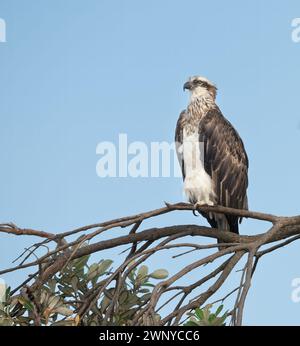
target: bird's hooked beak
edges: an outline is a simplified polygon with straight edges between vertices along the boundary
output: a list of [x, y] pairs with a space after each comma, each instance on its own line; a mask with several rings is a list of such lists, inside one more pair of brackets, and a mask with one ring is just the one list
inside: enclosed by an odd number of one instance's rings
[[191, 90], [192, 86], [192, 83], [189, 81], [187, 81], [183, 86], [183, 91], [187, 90], [185, 89]]

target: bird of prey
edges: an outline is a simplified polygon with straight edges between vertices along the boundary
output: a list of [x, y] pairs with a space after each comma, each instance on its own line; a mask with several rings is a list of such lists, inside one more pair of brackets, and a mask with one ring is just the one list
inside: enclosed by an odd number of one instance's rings
[[[195, 208], [202, 205], [217, 205], [239, 209], [248, 209], [247, 195], [246, 191], [248, 186], [248, 158], [241, 138], [230, 122], [224, 117], [215, 102], [217, 91], [217, 87], [205, 77], [193, 76], [182, 87], [190, 91], [190, 101], [186, 110], [182, 111], [177, 122], [175, 137], [177, 154], [181, 166], [184, 183], [184, 191], [190, 203], [195, 204]], [[233, 232], [238, 234], [241, 218], [231, 215], [224, 215], [211, 213], [201, 213], [213, 228]]]

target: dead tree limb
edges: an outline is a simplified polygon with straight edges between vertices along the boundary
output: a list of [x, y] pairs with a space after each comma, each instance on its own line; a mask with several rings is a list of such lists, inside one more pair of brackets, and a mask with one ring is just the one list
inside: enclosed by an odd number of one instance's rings
[[[236, 301], [231, 313], [233, 325], [242, 325], [245, 303], [258, 262], [262, 257], [300, 239], [300, 216], [286, 217], [257, 212], [214, 206], [202, 206], [198, 211], [233, 215], [241, 217], [270, 222], [271, 226], [266, 232], [249, 236], [236, 234], [198, 225], [175, 225], [142, 229], [143, 221], [173, 212], [194, 211], [193, 205], [185, 203], [168, 204], [164, 207], [139, 214], [85, 226], [58, 234], [32, 229], [22, 228], [10, 223], [0, 225], [0, 232], [16, 236], [32, 236], [42, 238], [42, 241], [25, 250], [17, 259], [20, 263], [10, 268], [5, 268], [0, 271], [0, 275], [32, 267], [33, 274], [11, 292], [17, 297], [22, 295], [35, 296], [49, 280], [59, 273], [63, 272], [70, 262], [108, 249], [113, 249], [126, 245], [130, 247], [121, 253], [126, 255], [120, 265], [103, 280], [94, 285], [75, 306], [74, 313], [78, 321], [83, 321], [92, 309], [98, 308], [97, 301], [113, 289], [107, 311], [102, 313], [101, 320], [106, 324], [113, 324], [115, 311], [120, 308], [120, 295], [127, 279], [135, 268], [144, 263], [152, 256], [161, 254], [166, 251], [184, 250], [185, 252], [174, 255], [173, 259], [197, 251], [200, 259], [190, 263], [183, 259], [183, 266], [168, 278], [159, 282], [131, 319], [133, 325], [153, 324], [166, 325], [179, 325], [190, 311], [205, 304], [220, 290], [240, 261], [246, 256], [246, 262], [241, 274], [240, 286], [225, 295], [222, 301], [236, 293]], [[182, 278], [208, 264], [215, 264], [219, 260], [223, 261], [208, 273], [198, 278], [193, 283], [190, 279], [182, 282]], [[46, 254], [28, 261], [42, 245], [48, 249]], [[174, 301], [174, 307], [158, 320], [156, 314], [169, 306]], [[40, 324], [42, 320], [38, 313], [38, 308], [34, 305], [33, 311], [35, 324]], [[125, 235], [114, 236], [113, 229], [122, 228]], [[205, 238], [218, 240], [220, 244], [212, 243], [200, 243]], [[110, 232], [105, 240], [96, 240], [95, 237]], [[17, 315], [23, 308], [19, 302], [14, 308]], [[75, 235], [81, 235], [78, 239], [69, 242], [68, 238]], [[209, 287], [202, 288], [209, 282]], [[176, 293], [169, 297], [172, 292]]]

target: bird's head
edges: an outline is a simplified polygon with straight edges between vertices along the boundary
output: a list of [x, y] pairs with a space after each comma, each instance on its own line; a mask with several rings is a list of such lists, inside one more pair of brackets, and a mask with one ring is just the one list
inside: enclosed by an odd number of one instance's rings
[[184, 84], [183, 88], [184, 92], [187, 88], [191, 93], [191, 98], [205, 97], [209, 96], [213, 98], [215, 100], [217, 92], [217, 87], [205, 77], [198, 76], [194, 76], [189, 78], [187, 82]]

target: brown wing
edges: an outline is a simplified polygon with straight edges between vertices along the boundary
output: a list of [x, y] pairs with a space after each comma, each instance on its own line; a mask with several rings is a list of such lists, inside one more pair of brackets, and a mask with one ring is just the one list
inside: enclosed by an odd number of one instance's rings
[[199, 141], [204, 143], [204, 166], [207, 173], [211, 176], [218, 205], [241, 209], [248, 209], [247, 196], [246, 192], [248, 184], [248, 158], [242, 141], [240, 137], [229, 121], [225, 119], [217, 107], [207, 113], [200, 122], [199, 127]]

